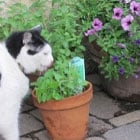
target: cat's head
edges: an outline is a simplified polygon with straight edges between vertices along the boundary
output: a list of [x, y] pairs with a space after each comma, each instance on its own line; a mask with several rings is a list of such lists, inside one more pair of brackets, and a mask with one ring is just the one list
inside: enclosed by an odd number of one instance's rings
[[34, 72], [38, 71], [42, 72], [45, 71], [52, 66], [53, 62], [52, 50], [50, 46], [46, 40], [40, 35], [42, 27], [36, 27], [32, 29], [27, 31], [21, 31], [12, 33], [7, 39], [6, 42], [6, 46], [10, 54], [14, 57], [16, 61], [22, 69], [25, 74], [36, 73]]

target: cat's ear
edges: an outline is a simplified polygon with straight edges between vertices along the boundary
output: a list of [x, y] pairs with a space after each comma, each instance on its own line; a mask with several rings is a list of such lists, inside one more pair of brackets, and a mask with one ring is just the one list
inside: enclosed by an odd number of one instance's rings
[[42, 29], [42, 25], [38, 25], [34, 27], [30, 30], [32, 31], [36, 31], [35, 32], [41, 33]]
[[23, 35], [23, 44], [28, 44], [32, 39], [32, 34], [29, 32], [25, 32]]

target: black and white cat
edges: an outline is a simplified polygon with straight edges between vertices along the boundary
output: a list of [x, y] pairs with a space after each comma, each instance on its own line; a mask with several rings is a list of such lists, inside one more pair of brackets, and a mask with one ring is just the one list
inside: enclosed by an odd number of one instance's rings
[[[26, 74], [33, 73], [37, 71], [42, 71], [46, 70], [52, 65], [53, 61], [52, 50], [50, 46], [44, 38], [40, 35], [41, 29], [39, 26], [28, 31], [23, 31], [12, 33], [4, 42], [0, 43], [0, 135], [2, 135], [5, 140], [19, 140], [18, 118], [19, 116], [20, 109], [20, 105], [24, 96], [28, 93], [29, 87], [29, 79], [24, 75]], [[22, 70], [20, 68], [21, 66]]]

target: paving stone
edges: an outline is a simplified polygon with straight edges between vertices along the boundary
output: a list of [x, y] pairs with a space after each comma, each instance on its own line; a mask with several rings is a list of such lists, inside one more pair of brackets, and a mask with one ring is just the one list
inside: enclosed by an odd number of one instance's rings
[[47, 134], [47, 131], [45, 129], [44, 131], [40, 131], [40, 132], [34, 134], [35, 136], [36, 137], [40, 139], [38, 140], [50, 140]]
[[44, 128], [43, 124], [35, 119], [35, 118], [30, 115], [26, 114], [21, 114], [19, 119], [20, 123], [20, 135], [24, 135], [33, 131], [36, 131], [41, 129]]
[[111, 123], [116, 126], [120, 126], [126, 124], [136, 121], [140, 120], [140, 110], [138, 110], [133, 112], [117, 117], [114, 118], [109, 120], [110, 122]]
[[38, 109], [36, 109], [30, 112], [31, 116], [32, 115], [41, 121], [42, 121], [42, 118], [40, 113]]
[[99, 137], [88, 137], [90, 138], [86, 138], [86, 140], [105, 140], [103, 138]]
[[26, 104], [24, 102], [21, 106], [21, 112], [29, 111], [33, 109], [34, 109], [34, 107]]
[[[21, 137], [20, 140], [33, 140], [31, 138]], [[5, 140], [1, 137], [0, 135], [0, 140]]]
[[115, 113], [119, 111], [121, 109], [118, 107], [118, 103], [114, 100], [108, 96], [103, 92], [95, 92], [92, 100], [90, 108], [90, 112], [91, 114], [96, 116], [100, 118], [106, 119], [110, 119], [113, 118], [114, 114]]
[[92, 136], [96, 135], [96, 136], [101, 134], [102, 133], [106, 132], [107, 130], [112, 129], [112, 126], [106, 123], [101, 120], [98, 119], [94, 117], [89, 117], [88, 134], [87, 132], [88, 137], [92, 137]]
[[20, 140], [33, 140], [31, 138], [27, 138], [24, 137], [20, 138]]
[[110, 130], [103, 135], [107, 140], [140, 140], [140, 121], [136, 121], [138, 122], [135, 122], [131, 124], [122, 126], [115, 129]]

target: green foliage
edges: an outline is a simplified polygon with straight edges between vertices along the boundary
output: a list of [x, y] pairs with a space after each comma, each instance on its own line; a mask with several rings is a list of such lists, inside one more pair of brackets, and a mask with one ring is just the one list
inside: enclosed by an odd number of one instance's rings
[[39, 103], [44, 102], [51, 100], [60, 100], [67, 97], [77, 95], [75, 94], [81, 93], [84, 89], [84, 88], [87, 84], [87, 82], [85, 81], [79, 81], [79, 75], [75, 68], [70, 66], [68, 61], [56, 61], [53, 68], [47, 71], [43, 76], [39, 77], [37, 81], [32, 84], [34, 86], [35, 86], [36, 95]]
[[[130, 5], [131, 1], [127, 3], [125, 1], [111, 0], [112, 1], [104, 0], [100, 0], [96, 1], [92, 0], [88, 1], [91, 5], [89, 9], [91, 8], [95, 9], [91, 12], [89, 10], [87, 14], [86, 11], [82, 10], [85, 15], [88, 14], [88, 18], [83, 21], [83, 26], [85, 26], [86, 22], [91, 22], [87, 29], [89, 31], [88, 29], [94, 30], [94, 35], [93, 33], [89, 35], [89, 41], [96, 41], [98, 45], [106, 54], [106, 56], [102, 57], [102, 59], [99, 68], [106, 78], [110, 79], [119, 79], [119, 77], [123, 75], [126, 77], [133, 75], [134, 77], [137, 73], [139, 68], [140, 62], [140, 31], [139, 25], [140, 21], [140, 17], [138, 16], [136, 12], [134, 12], [130, 9]], [[93, 21], [98, 18], [101, 21], [103, 25], [101, 30], [97, 31], [95, 31], [92, 25]], [[125, 17], [125, 21], [128, 15], [134, 16], [132, 17], [134, 18], [131, 22], [130, 20], [129, 29], [125, 29], [122, 25], [124, 21], [123, 20]], [[123, 10], [123, 14], [122, 14], [120, 19], [113, 18], [114, 11], [114, 8], [120, 8]], [[114, 57], [117, 57], [117, 63], [114, 59]], [[91, 1], [95, 4], [90, 3]], [[138, 2], [137, 0], [135, 1]]]
[[[7, 12], [4, 11], [6, 10], [2, 8], [1, 11], [1, 12], [5, 13], [5, 16], [1, 16], [0, 19], [0, 39], [4, 39], [6, 37], [13, 31], [29, 29], [39, 24], [46, 25], [45, 10], [46, 10], [45, 7], [46, 0], [35, 0], [30, 7], [24, 4], [20, 3], [16, 3], [9, 6]], [[2, 5], [1, 7], [5, 7], [2, 4], [4, 3], [0, 3]]]
[[57, 5], [51, 11], [48, 24], [47, 23], [48, 33], [48, 37], [47, 37], [53, 48], [54, 54], [55, 59], [69, 59], [75, 56], [83, 56], [84, 48], [81, 44], [81, 41], [83, 37], [83, 31], [82, 33], [80, 29], [79, 31], [79, 26], [80, 26], [77, 21], [78, 21], [79, 17], [77, 14], [77, 12], [75, 4], [78, 1], [76, 0], [67, 1], [63, 0], [64, 1], [57, 1]]

